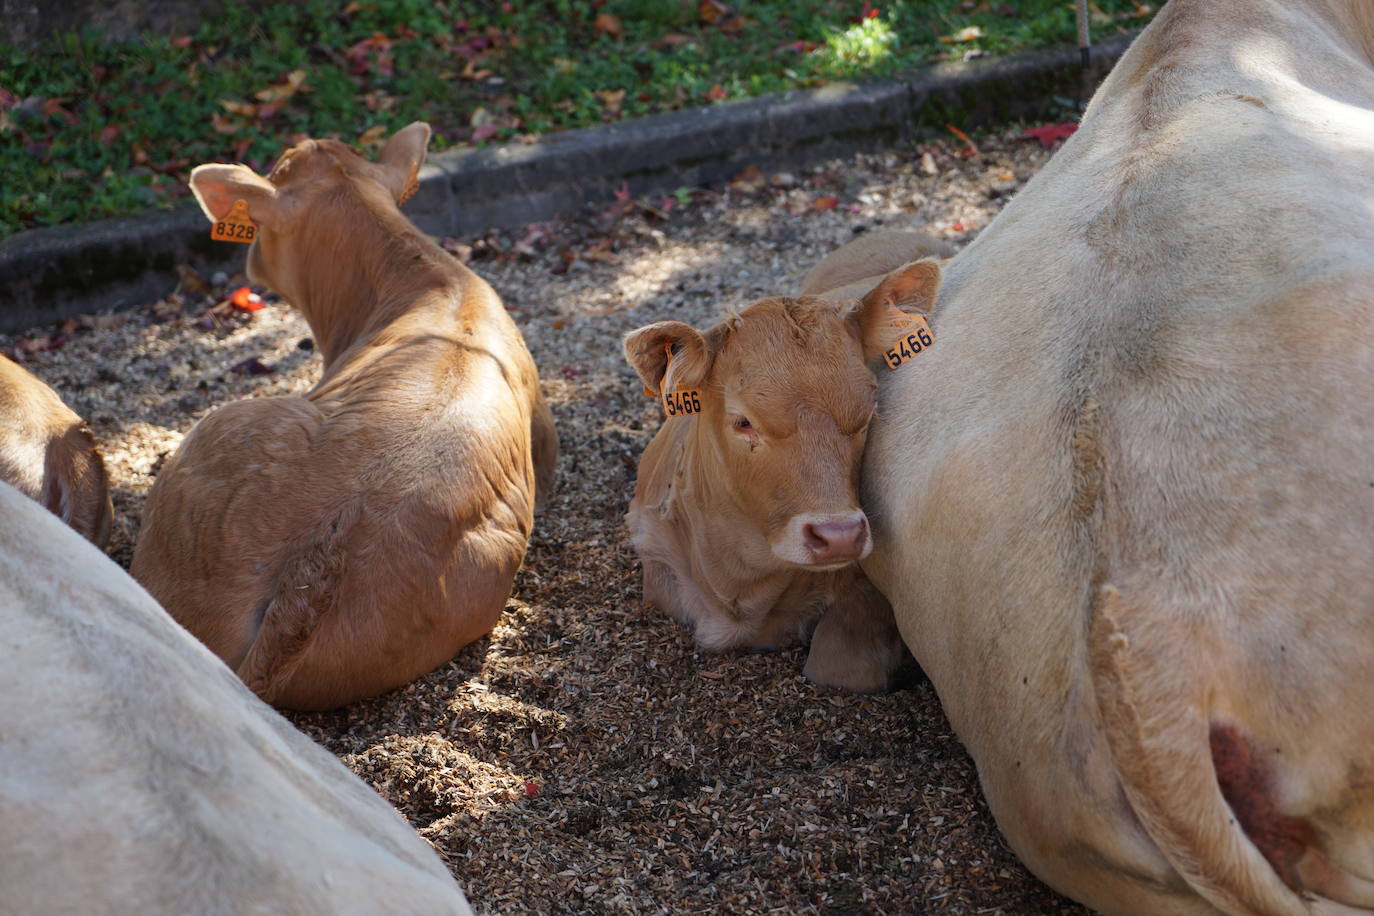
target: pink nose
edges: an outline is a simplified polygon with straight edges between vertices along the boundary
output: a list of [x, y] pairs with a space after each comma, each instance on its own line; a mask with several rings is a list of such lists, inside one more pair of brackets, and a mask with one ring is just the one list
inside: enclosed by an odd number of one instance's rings
[[825, 565], [856, 560], [861, 556], [868, 535], [866, 519], [860, 518], [855, 521], [809, 523], [803, 526], [802, 534], [813, 563]]

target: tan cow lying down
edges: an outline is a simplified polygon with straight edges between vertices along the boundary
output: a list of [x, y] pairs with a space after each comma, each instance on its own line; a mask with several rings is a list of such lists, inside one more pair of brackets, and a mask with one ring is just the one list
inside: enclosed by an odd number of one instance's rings
[[976, 763], [990, 807], [1019, 856], [1050, 885], [1108, 913], [1331, 913], [1342, 903], [1374, 909], [1374, 209], [1374, 4], [1290, 0], [1172, 0], [1105, 81], [1077, 133], [981, 236], [947, 266], [939, 307], [938, 347], [882, 382], [879, 417], [866, 454], [864, 488], [877, 543], [864, 568], [892, 602], [899, 626]]
[[0, 481], [10, 484], [39, 502], [96, 545], [104, 548], [110, 534], [113, 512], [103, 460], [92, 435], [81, 418], [70, 409], [48, 385], [6, 357], [0, 356]]
[[341, 914], [412, 913], [470, 914], [461, 891], [435, 852], [369, 787], [247, 690], [224, 665], [173, 621], [126, 573], [29, 499], [0, 483], [0, 630], [5, 634], [0, 670], [0, 911], [17, 914], [82, 913], [141, 916], [223, 913]]
[[536, 494], [550, 487], [558, 442], [533, 363], [518, 330], [489, 286], [413, 226], [398, 210], [423, 160], [430, 128], [418, 122], [393, 135], [374, 164], [337, 140], [307, 140], [286, 152], [267, 179], [237, 164], [195, 168], [190, 184], [212, 221], [244, 199], [259, 231], [247, 258], [250, 277], [281, 292], [308, 319], [324, 361], [319, 385], [303, 396], [251, 399], [224, 406], [196, 426], [165, 465], [149, 495], [132, 572], [166, 608], [271, 704], [302, 709], [334, 707], [402, 685], [451, 658], [461, 647], [489, 631], [500, 616], [530, 535]]
[[822, 262], [806, 278], [801, 297], [762, 299], [703, 333], [677, 320], [654, 323], [628, 335], [623, 349], [649, 392], [696, 390], [701, 412], [668, 417], [643, 454], [627, 522], [643, 565], [644, 598], [694, 628], [697, 640], [711, 650], [742, 647], [768, 649], [812, 638], [805, 674], [819, 683], [859, 691], [884, 690], [903, 653], [888, 605], [853, 565], [871, 549], [867, 520], [858, 502], [858, 472], [874, 402], [875, 380], [865, 361], [879, 357], [893, 342], [892, 308], [928, 315], [939, 283], [939, 265], [925, 258], [941, 244], [915, 234], [876, 233], [861, 237]]

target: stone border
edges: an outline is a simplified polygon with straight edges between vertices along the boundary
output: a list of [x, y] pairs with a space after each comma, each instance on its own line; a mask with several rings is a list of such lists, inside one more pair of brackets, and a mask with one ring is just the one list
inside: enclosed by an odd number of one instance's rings
[[[859, 152], [894, 148], [930, 134], [948, 135], [947, 122], [965, 129], [1022, 118], [1044, 117], [1051, 95], [1083, 99], [1127, 48], [1134, 34], [1095, 47], [1090, 72], [1081, 71], [1077, 49], [1068, 48], [924, 68], [899, 79], [824, 86], [548, 135], [533, 144], [513, 144], [433, 154], [421, 172], [421, 187], [405, 211], [422, 229], [436, 235], [462, 235], [526, 224], [609, 201], [614, 190], [626, 184], [634, 196], [727, 180], [748, 164], [771, 170], [795, 168]], [[122, 309], [165, 295], [176, 286], [178, 264], [188, 264], [203, 272], [242, 269], [245, 247], [210, 241], [204, 215], [191, 203], [171, 212], [16, 233], [0, 243], [0, 330], [15, 331], [77, 315]]]

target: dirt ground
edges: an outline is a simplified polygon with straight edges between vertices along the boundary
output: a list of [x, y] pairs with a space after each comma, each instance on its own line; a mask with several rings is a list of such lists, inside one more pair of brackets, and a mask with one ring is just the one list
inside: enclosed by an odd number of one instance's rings
[[[618, 199], [579, 217], [445, 244], [493, 284], [517, 319], [535, 356], [563, 439], [558, 491], [541, 517], [505, 616], [495, 631], [431, 674], [397, 692], [334, 712], [291, 718], [394, 803], [450, 864], [479, 913], [1083, 913], [1032, 878], [1004, 844], [981, 797], [973, 766], [946, 722], [933, 689], [913, 663], [890, 695], [857, 697], [816, 688], [801, 676], [804, 653], [710, 654], [696, 650], [688, 631], [641, 602], [638, 566], [622, 525], [640, 455], [660, 417], [620, 355], [619, 337], [641, 324], [672, 317], [706, 327], [725, 311], [769, 294], [795, 293], [800, 276], [825, 253], [867, 228], [920, 227], [962, 245], [974, 236], [1050, 154], [1013, 133], [980, 141], [981, 156], [961, 158], [962, 144], [939, 144], [839, 162], [799, 174], [743, 174], [728, 186], [636, 203]], [[307, 390], [320, 371], [305, 322], [279, 302], [250, 314], [221, 301], [243, 278], [186, 275], [179, 293], [137, 309], [0, 338], [87, 419], [105, 448], [119, 517], [109, 553], [127, 568], [146, 491], [160, 464], [197, 419], [230, 400]]]

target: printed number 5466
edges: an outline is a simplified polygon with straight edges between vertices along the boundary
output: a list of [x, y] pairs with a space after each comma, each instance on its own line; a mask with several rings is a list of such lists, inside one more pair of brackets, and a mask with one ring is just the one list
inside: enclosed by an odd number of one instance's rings
[[673, 416], [698, 413], [702, 410], [698, 391], [694, 390], [674, 391], [666, 393], [664, 397], [665, 410], [668, 416]]
[[908, 359], [921, 352], [933, 343], [933, 339], [925, 328], [919, 328], [904, 337], [893, 347], [884, 352], [884, 357], [890, 369], [895, 369]]

